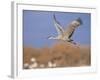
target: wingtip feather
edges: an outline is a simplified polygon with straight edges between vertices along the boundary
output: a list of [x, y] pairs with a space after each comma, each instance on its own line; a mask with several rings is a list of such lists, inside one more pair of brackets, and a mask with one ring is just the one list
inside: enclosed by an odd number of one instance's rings
[[83, 22], [81, 18], [80, 17], [76, 20], [81, 24], [83, 24]]

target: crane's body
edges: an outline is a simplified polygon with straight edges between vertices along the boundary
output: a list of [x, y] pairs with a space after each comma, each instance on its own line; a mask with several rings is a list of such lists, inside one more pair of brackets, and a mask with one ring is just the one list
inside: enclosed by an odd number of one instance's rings
[[82, 23], [81, 19], [79, 18], [73, 21], [68, 25], [67, 29], [63, 29], [63, 28], [60, 24], [56, 19], [55, 14], [53, 17], [54, 24], [56, 29], [58, 33], [58, 36], [55, 37], [51, 36], [47, 39], [54, 39], [61, 40], [69, 42], [73, 41], [71, 38], [76, 28], [80, 26]]

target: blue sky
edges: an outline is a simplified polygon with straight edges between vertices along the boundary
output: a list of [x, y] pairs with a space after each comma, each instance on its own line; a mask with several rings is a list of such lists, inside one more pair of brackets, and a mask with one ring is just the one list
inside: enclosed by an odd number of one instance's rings
[[65, 12], [53, 12], [39, 11], [27, 10], [23, 10], [23, 42], [24, 46], [27, 46], [38, 47], [38, 48], [46, 46], [51, 46], [57, 41], [55, 40], [49, 40], [47, 39], [49, 35], [50, 36], [56, 36], [57, 34], [56, 30], [53, 23], [53, 14], [55, 14], [57, 21], [59, 21], [62, 26], [66, 28], [68, 24], [79, 17], [82, 19], [83, 23], [81, 26], [76, 29], [73, 36], [72, 37], [72, 38], [76, 43], [90, 45], [91, 41], [90, 37], [91, 35], [91, 14], [87, 13], [81, 13]]

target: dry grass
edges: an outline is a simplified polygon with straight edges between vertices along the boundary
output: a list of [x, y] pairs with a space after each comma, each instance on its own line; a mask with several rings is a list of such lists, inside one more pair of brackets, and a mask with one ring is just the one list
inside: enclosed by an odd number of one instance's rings
[[83, 66], [90, 66], [91, 62], [91, 56], [90, 47], [88, 46], [82, 46], [82, 45], [80, 46], [74, 45], [70, 43], [61, 42], [59, 43], [54, 44], [52, 47], [45, 47], [38, 49], [39, 48], [34, 48], [24, 47], [23, 52], [23, 64], [27, 64], [26, 63], [30, 65], [33, 63], [29, 60], [32, 58], [35, 58], [38, 64], [38, 66], [35, 68], [40, 68], [39, 65], [41, 65], [41, 64], [46, 66], [43, 68], [48, 68], [48, 62], [56, 63], [56, 67], [68, 67]]

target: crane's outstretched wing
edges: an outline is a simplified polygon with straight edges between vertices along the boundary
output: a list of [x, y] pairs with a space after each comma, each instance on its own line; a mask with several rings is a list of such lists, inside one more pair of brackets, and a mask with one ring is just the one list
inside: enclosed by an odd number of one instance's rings
[[71, 38], [74, 33], [75, 29], [82, 24], [82, 20], [79, 18], [75, 20], [70, 23], [65, 33], [65, 36], [66, 34], [68, 38]]
[[54, 24], [58, 33], [58, 35], [62, 35], [64, 32], [64, 31], [61, 25], [60, 24], [56, 19], [55, 15], [53, 15], [53, 18]]

